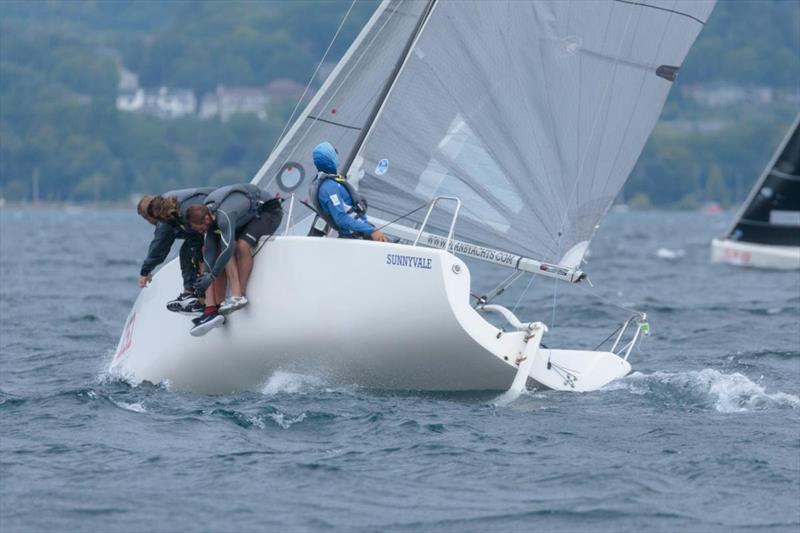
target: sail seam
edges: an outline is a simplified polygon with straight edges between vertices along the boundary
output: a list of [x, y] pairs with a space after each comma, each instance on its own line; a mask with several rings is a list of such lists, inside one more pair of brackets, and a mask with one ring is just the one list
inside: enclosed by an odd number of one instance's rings
[[632, 5], [636, 5], [653, 9], [672, 13], [686, 17], [691, 19], [703, 25], [705, 24], [705, 22], [690, 14], [676, 10], [634, 1], [628, 0], [614, 0], [617, 2]]
[[349, 129], [357, 130], [361, 131], [361, 127], [353, 126], [329, 120], [309, 114], [306, 118], [337, 126]]

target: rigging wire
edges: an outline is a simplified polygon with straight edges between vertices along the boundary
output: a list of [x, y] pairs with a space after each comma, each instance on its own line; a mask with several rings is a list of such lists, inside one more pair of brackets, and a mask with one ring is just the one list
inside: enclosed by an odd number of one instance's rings
[[591, 291], [592, 287], [579, 285], [588, 295], [598, 299], [612, 306], [625, 311], [631, 314], [639, 315], [643, 315], [644, 313], [638, 310], [628, 307], [622, 305], [615, 302], [614, 301], [599, 294], [597, 294]]
[[327, 47], [322, 57], [310, 78], [300, 98], [297, 102], [281, 133], [277, 138], [270, 152], [271, 154], [281, 141], [289, 126], [293, 121], [296, 113], [308, 92], [312, 84], [329, 53], [333, 45], [341, 31], [351, 12], [357, 0], [352, 0], [350, 5], [334, 35]]
[[515, 270], [494, 288], [482, 296], [471, 294], [477, 300], [476, 305], [486, 305], [495, 298], [502, 294], [526, 272], [519, 270]]
[[379, 230], [381, 230], [388, 226], [389, 226], [403, 219], [408, 217], [413, 214], [428, 206], [428, 204], [426, 203], [417, 208], [405, 213], [391, 221], [377, 228]]
[[[532, 273], [531, 277], [526, 287], [521, 294], [517, 300], [512, 310], [512, 313], [515, 313], [519, 305], [524, 297], [531, 286], [533, 281], [536, 277], [536, 273]], [[512, 283], [517, 280], [516, 279], [512, 281]]]

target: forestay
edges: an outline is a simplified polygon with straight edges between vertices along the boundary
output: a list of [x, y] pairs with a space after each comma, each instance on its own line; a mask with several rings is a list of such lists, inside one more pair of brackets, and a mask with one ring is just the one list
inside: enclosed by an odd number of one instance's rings
[[[713, 7], [713, 0], [613, 0], [586, 2], [548, 1], [439, 1], [435, 3], [349, 172], [376, 215], [390, 220], [425, 204], [438, 195], [458, 196], [464, 204], [456, 230], [459, 239], [577, 268], [595, 230], [632, 169], [658, 117], [676, 73]], [[300, 154], [306, 158], [312, 144], [322, 140], [349, 141], [356, 136], [336, 130], [337, 138], [322, 130], [304, 144]], [[452, 215], [443, 210], [433, 217], [429, 227], [446, 233]], [[364, 115], [364, 96], [349, 94], [358, 110], [354, 124]], [[397, 47], [404, 40], [399, 36], [390, 40]], [[422, 212], [410, 218], [420, 223]]]
[[399, 0], [383, 1], [337, 66], [252, 181], [271, 192], [291, 193], [296, 190], [304, 197], [307, 185], [315, 174], [312, 156], [313, 147], [324, 140], [330, 141], [343, 154], [349, 153], [371, 113], [391, 71], [396, 64], [425, 7], [425, 3]]

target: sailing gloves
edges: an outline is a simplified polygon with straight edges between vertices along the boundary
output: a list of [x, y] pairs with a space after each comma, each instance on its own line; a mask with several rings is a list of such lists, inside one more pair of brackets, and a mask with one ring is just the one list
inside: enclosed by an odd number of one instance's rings
[[205, 273], [199, 277], [196, 281], [194, 285], [195, 290], [200, 293], [205, 292], [215, 279], [212, 273]]

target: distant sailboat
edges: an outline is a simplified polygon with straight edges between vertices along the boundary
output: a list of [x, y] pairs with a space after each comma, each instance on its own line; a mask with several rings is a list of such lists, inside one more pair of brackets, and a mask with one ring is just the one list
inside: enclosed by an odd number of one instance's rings
[[724, 238], [712, 240], [712, 261], [744, 266], [779, 269], [800, 269], [800, 113], [789, 130], [744, 203]]
[[[129, 316], [110, 369], [135, 381], [168, 381], [176, 388], [214, 393], [255, 388], [277, 370], [324, 374], [328, 380], [386, 389], [441, 390], [521, 390], [529, 380], [549, 388], [570, 391], [593, 391], [631, 371], [628, 355], [647, 326], [639, 313], [622, 324], [607, 351], [546, 348], [541, 342], [548, 327], [541, 322], [520, 320], [508, 309], [489, 301], [523, 273], [574, 283], [586, 278], [581, 266], [591, 238], [629, 174], [655, 124], [679, 68], [713, 8], [713, 1], [436, 1], [387, 0], [382, 3], [331, 74], [252, 181], [271, 192], [304, 193], [313, 174], [312, 148], [321, 141], [333, 142], [345, 163], [342, 169], [370, 202], [369, 218], [401, 241], [390, 243], [306, 237], [312, 215], [299, 221], [292, 202], [283, 235], [275, 237], [257, 255], [248, 290], [250, 306], [230, 316], [226, 326], [199, 339], [188, 336], [189, 320], [165, 311], [164, 304], [180, 283], [176, 261], [158, 272], [149, 288], [142, 291]], [[488, 262], [511, 271], [505, 283], [471, 306], [471, 274], [459, 255]], [[481, 315], [494, 312], [507, 323], [502, 330]]]

